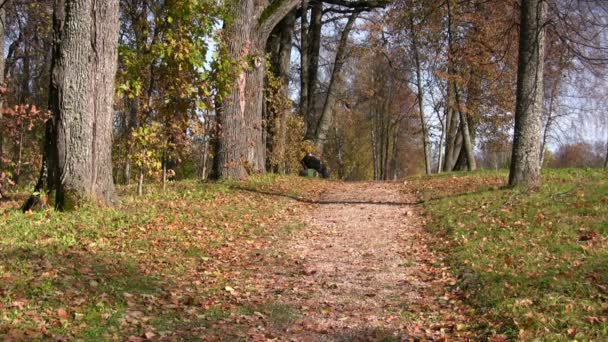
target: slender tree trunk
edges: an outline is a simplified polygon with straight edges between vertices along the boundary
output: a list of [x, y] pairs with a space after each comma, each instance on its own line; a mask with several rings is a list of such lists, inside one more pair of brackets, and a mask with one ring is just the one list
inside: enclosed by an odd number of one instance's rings
[[319, 150], [323, 150], [327, 137], [328, 132], [332, 121], [332, 111], [337, 99], [337, 91], [341, 70], [346, 58], [346, 53], [349, 34], [357, 18], [358, 13], [354, 13], [349, 16], [348, 21], [342, 33], [340, 41], [337, 49], [334, 66], [329, 83], [327, 97], [320, 117], [315, 136], [315, 144]]
[[144, 171], [144, 167], [143, 166], [140, 168], [138, 180], [137, 189], [138, 196], [143, 196], [143, 189], [144, 175], [145, 175]]
[[[0, 37], [2, 37], [0, 40], [0, 87], [4, 87], [5, 71], [5, 65], [6, 63], [4, 55], [5, 46], [4, 42], [5, 28], [6, 17], [4, 8], [0, 8]], [[4, 138], [3, 131], [3, 127], [0, 126], [0, 178], [3, 172], [4, 166], [3, 160], [4, 156], [3, 151], [3, 142]], [[0, 125], [2, 122], [2, 111], [4, 103], [4, 93], [0, 91]], [[0, 180], [0, 200], [4, 197], [2, 180]]]
[[163, 153], [162, 162], [162, 191], [164, 192], [166, 191], [167, 175], [167, 164], [166, 153]]
[[548, 141], [549, 134], [551, 130], [554, 118], [553, 115], [554, 110], [555, 102], [559, 88], [560, 77], [556, 77], [552, 85], [550, 97], [549, 102], [549, 107], [547, 111], [547, 120], [545, 124], [543, 129], [543, 133], [541, 145], [540, 158], [540, 166], [542, 169], [544, 162], [545, 154], [547, 141]]
[[203, 145], [203, 149], [201, 173], [201, 178], [203, 181], [207, 179], [207, 168], [209, 153], [209, 139], [205, 137], [205, 141]]
[[438, 174], [442, 173], [443, 165], [443, 152], [444, 144], [443, 146], [446, 136], [446, 127], [447, 117], [444, 117], [443, 121], [441, 118], [441, 114], [437, 110], [437, 115], [441, 125], [441, 133], [439, 141], [438, 152], [438, 157], [437, 172]]
[[545, 32], [546, 2], [542, 0], [522, 0], [518, 65], [518, 75], [513, 150], [509, 181], [510, 186], [521, 186], [529, 191], [539, 189], [541, 181], [540, 177], [541, 119], [543, 95], [543, 80], [545, 45]]
[[412, 46], [416, 70], [416, 76], [417, 80], [416, 84], [418, 93], [418, 105], [421, 125], [425, 167], [425, 171], [427, 175], [432, 174], [430, 155], [430, 143], [428, 139], [428, 133], [424, 109], [424, 90], [422, 82], [422, 78], [421, 63], [419, 53], [417, 35], [415, 31], [415, 27], [412, 16], [410, 19], [410, 32], [412, 40]]
[[454, 156], [456, 151], [458, 151], [457, 147], [456, 149], [458, 134], [458, 117], [455, 112], [450, 103], [451, 101], [451, 90], [449, 90], [452, 87], [448, 87], [448, 97], [446, 112], [447, 119], [446, 122], [447, 126], [446, 130], [447, 134], [446, 138], [444, 169], [445, 172], [451, 172], [453, 169], [456, 161]]
[[604, 164], [604, 168], [608, 168], [608, 142], [607, 140], [606, 147], [606, 154]]
[[307, 83], [308, 87], [307, 94], [307, 98], [308, 102], [307, 107], [308, 112], [306, 117], [307, 123], [307, 130], [305, 140], [314, 140], [315, 134], [319, 118], [317, 104], [317, 80], [319, 65], [323, 8], [323, 2], [313, 2], [311, 9], [311, 17], [310, 26], [308, 32], [308, 40], [307, 44], [308, 48], [307, 59], [309, 64], [307, 68], [308, 79]]
[[[454, 108], [454, 95], [453, 93], [454, 81], [448, 78], [447, 82], [446, 101], [447, 119], [447, 134], [444, 171], [449, 172], [453, 171], [457, 156], [458, 156], [459, 150], [456, 146], [456, 141], [459, 129], [458, 118], [459, 120], [457, 109]], [[455, 74], [453, 58], [454, 54], [452, 27], [452, 11], [451, 0], [446, 0], [447, 10], [448, 53], [448, 75], [451, 76]]]
[[[301, 116], [309, 120], [315, 116], [310, 115], [308, 105], [308, 95], [309, 85], [308, 87], [309, 75], [308, 71], [309, 63], [308, 32], [308, 0], [301, 0], [301, 20], [300, 43], [300, 63], [301, 67], [300, 82], [300, 101], [299, 108]], [[311, 122], [308, 122], [307, 129], [311, 128]]]
[[374, 180], [378, 180], [378, 154], [376, 130], [376, 118], [373, 112], [373, 110], [370, 110], [371, 124], [371, 142], [372, 150], [373, 172], [373, 178]]

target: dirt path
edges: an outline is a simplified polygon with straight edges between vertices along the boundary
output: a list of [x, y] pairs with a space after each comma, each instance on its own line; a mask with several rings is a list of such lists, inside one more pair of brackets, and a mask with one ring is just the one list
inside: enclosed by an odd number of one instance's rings
[[331, 185], [318, 204], [304, 214], [302, 227], [292, 234], [292, 239], [284, 244], [281, 251], [286, 261], [283, 265], [258, 269], [253, 283], [265, 287], [266, 298], [255, 300], [260, 318], [257, 322], [258, 326], [250, 328], [246, 336], [246, 340], [315, 341], [382, 341], [415, 340], [465, 340], [468, 335], [465, 306], [453, 295], [451, 288], [455, 282], [439, 256], [434, 253], [427, 244], [429, 236], [423, 231], [421, 219], [415, 208], [407, 204], [413, 202], [401, 193], [399, 183], [336, 183]]

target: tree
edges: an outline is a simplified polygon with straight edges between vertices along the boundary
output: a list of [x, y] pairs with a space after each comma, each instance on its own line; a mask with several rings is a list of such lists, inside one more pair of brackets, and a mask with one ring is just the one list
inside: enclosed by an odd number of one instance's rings
[[332, 120], [332, 112], [337, 100], [337, 92], [336, 88], [346, 56], [346, 50], [348, 41], [348, 37], [358, 15], [358, 12], [353, 12], [349, 17], [345, 27], [342, 32], [340, 40], [337, 48], [334, 66], [331, 75], [328, 87], [328, 91], [318, 124], [316, 128], [315, 139], [315, 144], [319, 150], [322, 150], [327, 138], [327, 136]]
[[[36, 186], [34, 195], [39, 197], [44, 190], [55, 193], [55, 207], [60, 210], [70, 210], [76, 208], [86, 202], [93, 202], [111, 205], [117, 201], [112, 175], [112, 164], [111, 155], [114, 83], [117, 61], [118, 26], [119, 11], [118, 0], [97, 1], [89, 0], [56, 0], [54, 6], [53, 24], [54, 38], [51, 69], [52, 73], [49, 106], [52, 113], [52, 118], [47, 126], [45, 158], [39, 181]], [[23, 209], [27, 209], [34, 203], [30, 200]]]
[[541, 120], [544, 92], [543, 81], [545, 38], [545, 27], [546, 5], [545, 0], [523, 0], [521, 6], [521, 15], [518, 66], [518, 76], [516, 96], [515, 126], [512, 158], [509, 179], [509, 186], [520, 186], [528, 190], [535, 190], [539, 188], [541, 181], [540, 176], [541, 166], [540, 161], [541, 139]]
[[258, 2], [251, 0], [234, 0], [227, 3], [227, 16], [223, 31], [225, 57], [234, 62], [237, 70], [236, 80], [231, 87], [229, 93], [220, 100], [218, 114], [218, 125], [220, 129], [217, 141], [214, 168], [216, 177], [238, 179], [245, 178], [250, 173], [264, 172], [266, 161], [266, 147], [264, 143], [263, 103], [264, 73], [265, 66], [264, 59], [266, 43], [269, 36], [275, 27], [290, 11], [298, 5], [299, 0], [276, 0], [271, 3], [264, 1]]

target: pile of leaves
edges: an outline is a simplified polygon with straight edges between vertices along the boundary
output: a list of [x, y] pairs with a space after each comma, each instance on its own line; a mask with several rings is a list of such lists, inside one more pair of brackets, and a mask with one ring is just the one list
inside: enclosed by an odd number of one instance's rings
[[[17, 211], [19, 202], [3, 202], [0, 214], [0, 339], [27, 340], [31, 339], [140, 340], [213, 336], [221, 332], [221, 319], [237, 314], [248, 297], [256, 295], [256, 287], [243, 285], [249, 266], [259, 262], [260, 256], [271, 259], [273, 247], [289, 229], [296, 201], [291, 200], [305, 193], [315, 194], [320, 189], [314, 180], [266, 176], [248, 181], [202, 184], [192, 181], [179, 182], [163, 193], [159, 187], [144, 197], [131, 197], [132, 189], [123, 189], [122, 205], [115, 209], [84, 208], [75, 213], [57, 213], [53, 211], [24, 214]], [[289, 193], [285, 189], [298, 189]]]
[[449, 254], [447, 259], [459, 278], [458, 286], [467, 299], [485, 318], [479, 328], [489, 335], [528, 340], [535, 337], [549, 340], [580, 339], [602, 340], [608, 338], [608, 170], [567, 169], [546, 171], [543, 176], [543, 185], [539, 193], [525, 194], [513, 189], [497, 189], [506, 178], [506, 173], [485, 173], [412, 179], [406, 186], [406, 191], [418, 194], [430, 218], [427, 228], [439, 238], [438, 246]]

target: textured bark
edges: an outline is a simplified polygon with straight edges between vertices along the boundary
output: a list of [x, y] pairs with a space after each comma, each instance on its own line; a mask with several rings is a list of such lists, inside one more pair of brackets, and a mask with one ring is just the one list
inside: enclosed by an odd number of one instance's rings
[[301, 78], [306, 77], [306, 89], [305, 93], [306, 109], [305, 117], [306, 123], [306, 127], [305, 140], [314, 140], [319, 120], [318, 110], [316, 101], [317, 99], [317, 80], [320, 54], [321, 32], [322, 24], [323, 6], [322, 2], [314, 2], [311, 7], [311, 19], [310, 24], [306, 38], [306, 58], [307, 64], [302, 70]]
[[294, 0], [283, 0], [279, 3], [271, 5], [264, 1], [258, 2], [251, 0], [231, 1], [227, 10], [232, 20], [226, 24], [224, 34], [227, 47], [228, 58], [239, 63], [242, 68], [238, 77], [228, 96], [223, 99], [218, 116], [219, 129], [214, 162], [215, 177], [238, 179], [246, 178], [250, 173], [265, 172], [266, 148], [264, 141], [263, 106], [264, 72], [264, 53], [267, 39], [274, 28], [300, 1]]
[[300, 8], [302, 14], [300, 17], [300, 115], [306, 119], [306, 133], [305, 138], [309, 139], [312, 133], [311, 128], [315, 123], [313, 113], [311, 113], [308, 107], [308, 82], [309, 78], [308, 71], [308, 55], [310, 51], [308, 48], [308, 0], [302, 0], [302, 4]]
[[[5, 21], [6, 21], [4, 8], [0, 8], [0, 53], [0, 86], [4, 88], [5, 68], [5, 63], [6, 63], [4, 55], [5, 46], [4, 42], [5, 28]], [[3, 131], [0, 126], [0, 174], [3, 170], [3, 141], [4, 137], [3, 135]], [[3, 94], [0, 94], [0, 123], [2, 118], [2, 112], [4, 96]], [[2, 185], [0, 182], [0, 198], [2, 198]]]
[[117, 59], [118, 27], [118, 0], [99, 1], [87, 0], [56, 0], [54, 16], [55, 42], [53, 58], [50, 103], [55, 125], [51, 138], [55, 145], [57, 158], [55, 163], [57, 182], [56, 207], [61, 210], [68, 210], [76, 207], [86, 201], [100, 202], [106, 204], [113, 204], [117, 201], [112, 176], [111, 153], [114, 87]]
[[[271, 69], [273, 73], [282, 82], [281, 95], [285, 99], [289, 98], [289, 88], [291, 61], [291, 52], [293, 41], [293, 34], [295, 27], [295, 22], [296, 18], [295, 11], [291, 11], [277, 26], [273, 32], [267, 43], [267, 51], [271, 57]], [[287, 108], [276, 112], [267, 109], [267, 119], [266, 117], [268, 140], [267, 142], [268, 150], [277, 160], [283, 161], [286, 149], [287, 129], [287, 115], [289, 115]], [[284, 162], [276, 164], [273, 172], [285, 173], [286, 166]]]
[[466, 162], [469, 171], [475, 171], [477, 167], [474, 152], [474, 146], [472, 142], [470, 131], [469, 122], [469, 117], [468, 113], [464, 112], [461, 107], [460, 96], [457, 86], [455, 86], [455, 93], [456, 99], [458, 106], [458, 110], [461, 123], [461, 133], [463, 141], [461, 152], [466, 158]]
[[546, 115], [547, 119], [543, 129], [543, 133], [540, 152], [540, 164], [542, 169], [544, 161], [545, 153], [550, 131], [551, 131], [554, 119], [554, 115], [553, 115], [555, 107], [555, 102], [558, 94], [561, 77], [555, 77], [555, 78], [552, 84], [550, 96], [549, 100], [549, 104]]
[[319, 66], [321, 39], [322, 20], [323, 12], [323, 2], [314, 2], [311, 7], [311, 18], [308, 38], [309, 56], [309, 65], [308, 72], [309, 76], [308, 85], [308, 106], [309, 112], [315, 113], [315, 118], [317, 118], [316, 112], [317, 112], [316, 104], [317, 80]]
[[337, 49], [334, 66], [328, 87], [328, 92], [318, 124], [315, 136], [315, 144], [319, 150], [323, 150], [323, 148], [327, 139], [327, 135], [332, 121], [332, 111], [337, 99], [337, 87], [342, 67], [345, 61], [348, 39], [349, 34], [359, 13], [354, 13], [349, 16], [348, 21], [341, 35], [341, 38]]
[[[457, 111], [454, 107], [454, 93], [453, 93], [455, 85], [453, 80], [449, 79], [447, 80], [446, 103], [446, 117], [447, 133], [445, 154], [444, 171], [449, 172], [453, 171], [455, 165], [459, 154], [460, 150], [457, 146], [456, 140], [459, 132], [459, 116]], [[455, 72], [453, 57], [454, 53], [452, 29], [452, 13], [451, 0], [446, 0], [447, 13], [448, 53], [448, 74], [452, 76]]]
[[458, 128], [459, 124], [458, 120], [458, 116], [455, 111], [452, 107], [451, 103], [452, 95], [451, 86], [448, 86], [447, 97], [446, 118], [447, 116], [446, 125], [447, 125], [446, 132], [446, 141], [444, 157], [444, 165], [443, 170], [446, 172], [451, 172], [453, 169], [456, 162], [454, 155], [460, 151], [455, 147], [457, 146]]
[[510, 186], [520, 186], [528, 190], [535, 190], [539, 188], [541, 180], [540, 175], [541, 121], [543, 94], [543, 80], [545, 45], [545, 29], [546, 3], [542, 0], [522, 0], [519, 47], [517, 92], [516, 99], [515, 126], [512, 159], [510, 170], [509, 181]]

